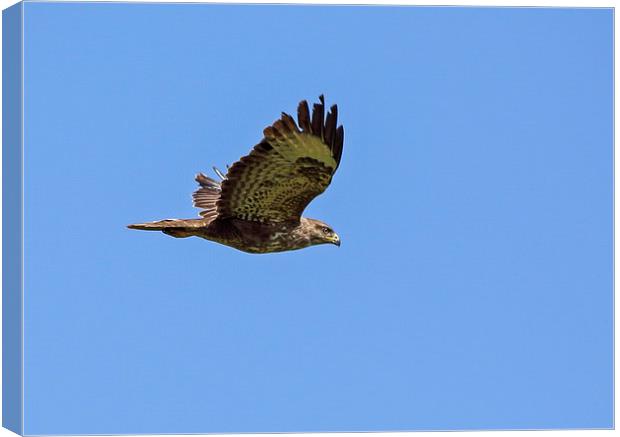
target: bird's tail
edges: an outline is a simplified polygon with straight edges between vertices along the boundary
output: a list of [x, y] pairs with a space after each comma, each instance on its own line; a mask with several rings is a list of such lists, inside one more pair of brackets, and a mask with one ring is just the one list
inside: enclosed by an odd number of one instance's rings
[[184, 238], [196, 235], [196, 229], [204, 226], [204, 219], [166, 219], [159, 221], [135, 224], [131, 224], [127, 226], [130, 229], [153, 231], [161, 231], [168, 235], [179, 238]]

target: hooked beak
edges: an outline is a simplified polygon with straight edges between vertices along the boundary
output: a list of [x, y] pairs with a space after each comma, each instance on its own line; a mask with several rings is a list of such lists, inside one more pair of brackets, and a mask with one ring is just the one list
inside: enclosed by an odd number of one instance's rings
[[332, 240], [332, 244], [336, 245], [336, 246], [340, 247], [341, 243], [339, 236], [335, 234]]

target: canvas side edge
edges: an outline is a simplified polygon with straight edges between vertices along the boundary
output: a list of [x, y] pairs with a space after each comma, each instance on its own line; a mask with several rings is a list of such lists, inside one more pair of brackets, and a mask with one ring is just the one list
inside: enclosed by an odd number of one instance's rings
[[23, 435], [23, 339], [22, 335], [23, 319], [22, 303], [23, 291], [22, 281], [23, 267], [23, 222], [22, 218], [23, 156], [23, 5], [21, 2], [4, 10], [2, 14], [3, 26], [3, 75], [2, 122], [3, 126], [2, 141], [2, 181], [3, 231], [2, 248], [3, 252], [2, 303], [2, 355], [3, 377], [2, 392], [3, 403], [2, 414], [2, 426], [18, 434]]

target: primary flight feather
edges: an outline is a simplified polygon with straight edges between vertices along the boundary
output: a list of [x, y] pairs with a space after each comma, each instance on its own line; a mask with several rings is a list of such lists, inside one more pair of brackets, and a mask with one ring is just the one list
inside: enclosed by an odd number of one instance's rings
[[193, 195], [194, 205], [202, 210], [198, 219], [172, 219], [129, 225], [130, 229], [155, 230], [179, 238], [196, 236], [251, 253], [268, 253], [300, 249], [314, 245], [329, 243], [340, 246], [340, 239], [331, 227], [319, 220], [302, 217], [302, 213], [309, 203], [327, 188], [341, 160], [344, 137], [344, 128], [337, 125], [337, 106], [333, 105], [325, 118], [324, 97], [320, 95], [320, 102], [313, 105], [312, 117], [306, 100], [298, 103], [298, 125], [291, 116], [285, 113], [272, 125], [264, 129], [264, 137], [249, 154], [233, 164], [225, 175], [215, 168], [222, 181], [217, 181], [200, 173], [195, 177], [200, 187]]

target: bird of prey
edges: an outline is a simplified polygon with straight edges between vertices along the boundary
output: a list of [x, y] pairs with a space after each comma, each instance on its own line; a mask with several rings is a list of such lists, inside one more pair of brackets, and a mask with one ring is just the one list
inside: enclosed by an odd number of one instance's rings
[[214, 168], [221, 181], [217, 181], [200, 173], [195, 178], [200, 187], [193, 195], [194, 206], [202, 209], [199, 219], [169, 219], [145, 223], [128, 225], [129, 229], [161, 231], [168, 235], [179, 238], [195, 236], [226, 245], [248, 253], [269, 253], [300, 249], [315, 245], [329, 243], [340, 246], [340, 239], [331, 227], [322, 221], [300, 216], [308, 204], [328, 187], [340, 162], [343, 148], [344, 130], [342, 126], [337, 126], [337, 106], [333, 105], [325, 118], [325, 98], [321, 95], [310, 116], [308, 104], [305, 100], [298, 104], [298, 126], [290, 115], [283, 112], [280, 118], [263, 131], [264, 137], [249, 154], [233, 164], [225, 174]]

